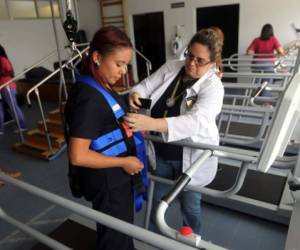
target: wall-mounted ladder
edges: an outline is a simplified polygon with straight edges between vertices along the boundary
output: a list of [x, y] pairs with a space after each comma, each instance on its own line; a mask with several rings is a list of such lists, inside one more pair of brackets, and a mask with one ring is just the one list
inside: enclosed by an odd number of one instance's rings
[[99, 0], [100, 4], [101, 17], [102, 23], [103, 26], [107, 26], [112, 25], [117, 27], [123, 30], [127, 33], [128, 33], [128, 21], [127, 16], [128, 18], [127, 11], [127, 7], [126, 9], [127, 1], [125, 0]]

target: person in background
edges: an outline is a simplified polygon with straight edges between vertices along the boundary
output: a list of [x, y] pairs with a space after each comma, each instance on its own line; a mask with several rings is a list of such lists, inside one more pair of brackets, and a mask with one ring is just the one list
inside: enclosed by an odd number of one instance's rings
[[[9, 60], [5, 50], [1, 44], [0, 47], [0, 86], [11, 80], [14, 75], [14, 71], [11, 63]], [[13, 116], [13, 107], [9, 95], [8, 91], [6, 87], [2, 88], [0, 93], [2, 98], [2, 102], [0, 102], [0, 135], [4, 135], [4, 113], [3, 104], [6, 103], [9, 109], [11, 116]], [[25, 131], [26, 129], [25, 119], [22, 111], [17, 103], [16, 96], [16, 83], [12, 81], [9, 85], [10, 90], [14, 104], [16, 109], [17, 117], [19, 121], [21, 128], [22, 131]]]
[[[78, 169], [78, 175], [82, 193], [86, 200], [91, 201], [94, 209], [133, 224], [133, 175], [138, 175], [143, 168], [143, 163], [137, 158], [133, 138], [128, 135], [130, 131], [123, 128], [123, 122], [114, 116], [115, 112], [128, 111], [126, 101], [111, 88], [126, 72], [132, 57], [132, 45], [126, 34], [117, 28], [111, 26], [102, 28], [96, 32], [90, 45], [89, 54], [84, 60], [81, 74], [69, 95], [65, 110], [65, 116], [68, 129], [67, 135], [69, 164]], [[128, 236], [103, 225], [97, 224], [97, 250], [134, 250], [132, 238]], [[117, 102], [111, 107], [105, 96], [104, 92]], [[117, 154], [113, 154], [113, 150], [122, 150]]]
[[[276, 57], [273, 52], [276, 52], [280, 56], [286, 55], [285, 54], [284, 50], [276, 36], [274, 34], [273, 28], [271, 24], [265, 24], [262, 28], [261, 32], [260, 37], [255, 38], [251, 43], [247, 49], [247, 55], [254, 55], [255, 53], [254, 59], [263, 59], [259, 61], [254, 61], [253, 64], [260, 64], [260, 66], [253, 66], [252, 68], [254, 73], [274, 73], [274, 64]], [[261, 79], [258, 83], [262, 83], [266, 81], [270, 84], [273, 84], [273, 79]], [[265, 96], [270, 97], [271, 93], [265, 90], [261, 92], [261, 96]], [[270, 55], [257, 55], [259, 54], [272, 54]], [[266, 63], [266, 66], [262, 65]]]
[[[221, 59], [222, 45], [216, 32], [211, 29], [203, 29], [196, 33], [190, 41], [185, 53], [185, 60], [169, 61], [161, 67], [154, 73], [132, 89], [129, 98], [130, 107], [137, 112], [141, 105], [139, 98], [152, 98], [151, 116], [134, 113], [128, 113], [125, 119], [132, 130], [151, 131], [160, 136], [166, 142], [171, 142], [183, 140], [187, 142], [204, 143], [218, 145], [219, 141], [219, 135], [215, 117], [220, 113], [223, 101], [224, 89], [221, 81], [217, 74], [216, 62]], [[161, 177], [175, 180], [199, 158], [204, 150], [178, 146], [162, 143], [150, 143], [148, 147], [149, 159], [154, 170], [154, 174]], [[200, 234], [201, 224], [201, 193], [184, 190], [179, 196], [184, 225], [191, 227], [196, 234]], [[201, 187], [207, 185], [214, 179], [217, 169], [217, 157], [210, 157], [195, 174], [191, 180], [190, 185]], [[157, 231], [155, 224], [155, 215], [157, 206], [163, 195], [171, 188], [164, 184], [157, 183], [154, 193], [150, 227], [153, 231]]]
[[[0, 86], [2, 85], [11, 79], [14, 75], [14, 71], [12, 65], [9, 60], [5, 50], [3, 46], [1, 44], [0, 47]], [[4, 135], [4, 109], [3, 104], [6, 103], [9, 109], [11, 116], [13, 113], [13, 109], [12, 104], [10, 100], [9, 94], [7, 89], [4, 87], [0, 92], [2, 99], [0, 103], [0, 135]], [[15, 82], [10, 82], [9, 86], [16, 109], [18, 118], [21, 126], [21, 129], [26, 129], [25, 121], [23, 113], [17, 103], [16, 98], [16, 86]], [[21, 175], [21, 171], [17, 170], [8, 170], [0, 169], [5, 174], [15, 178], [19, 177]], [[4, 185], [4, 181], [0, 181], [0, 187]]]

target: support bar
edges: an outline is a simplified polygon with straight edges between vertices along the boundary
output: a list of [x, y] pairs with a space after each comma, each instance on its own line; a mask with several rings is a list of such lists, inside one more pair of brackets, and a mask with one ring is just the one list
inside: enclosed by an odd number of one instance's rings
[[[13, 178], [6, 175], [0, 171], [0, 178], [7, 182], [12, 184], [20, 188], [45, 199], [49, 201], [59, 205], [85, 217], [118, 231], [137, 239], [154, 246], [167, 250], [181, 249], [190, 250], [195, 250], [195, 248], [186, 245], [176, 241], [154, 233], [146, 230], [142, 228], [123, 221], [110, 216], [87, 207], [44, 190], [34, 186]], [[212, 250], [217, 248], [209, 248]]]

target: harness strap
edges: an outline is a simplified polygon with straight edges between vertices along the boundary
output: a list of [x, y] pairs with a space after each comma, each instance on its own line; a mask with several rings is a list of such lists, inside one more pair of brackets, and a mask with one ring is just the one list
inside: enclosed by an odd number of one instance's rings
[[91, 149], [98, 151], [106, 147], [112, 143], [118, 141], [123, 140], [123, 135], [120, 129], [117, 129], [110, 132], [94, 140], [92, 140], [92, 142], [90, 146]]
[[[146, 190], [148, 185], [147, 174], [148, 167], [147, 166], [148, 162], [147, 162], [145, 149], [144, 138], [141, 132], [134, 132], [132, 135], [135, 143], [136, 153], [137, 158], [144, 164], [144, 168], [141, 172], [142, 181], [140, 181], [140, 177], [137, 175], [133, 175], [133, 180], [135, 203], [135, 207], [136, 211], [140, 211], [142, 207], [142, 200], [147, 198], [147, 194]], [[127, 151], [124, 137], [122, 133], [121, 129], [116, 129], [92, 141], [90, 147], [92, 150], [97, 151], [102, 154], [112, 156], [116, 156]], [[106, 100], [111, 108], [114, 114], [116, 121], [125, 116], [125, 112], [122, 108], [112, 96], [93, 78], [87, 75], [78, 75], [78, 81], [82, 82], [94, 88], [103, 95]], [[116, 143], [104, 151], [100, 151], [111, 144]], [[127, 130], [125, 131], [127, 136], [130, 137]], [[121, 124], [118, 125], [121, 126]]]

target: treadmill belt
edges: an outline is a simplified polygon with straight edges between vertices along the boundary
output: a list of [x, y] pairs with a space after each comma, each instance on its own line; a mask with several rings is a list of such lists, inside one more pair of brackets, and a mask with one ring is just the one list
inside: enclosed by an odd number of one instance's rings
[[[77, 223], [72, 220], [67, 220], [64, 222], [49, 235], [50, 237], [54, 239], [75, 250], [95, 250], [96, 248], [96, 231]], [[52, 249], [46, 246], [41, 243], [36, 244], [31, 250], [52, 250]]]
[[[249, 169], [245, 178], [245, 180], [241, 189], [237, 194], [237, 195], [276, 205], [279, 205], [281, 198], [285, 185], [287, 177], [283, 176], [279, 176], [274, 174], [264, 173]], [[217, 174], [213, 182], [206, 187], [217, 190], [225, 190], [229, 188], [234, 184], [239, 168], [225, 165], [219, 163]]]

